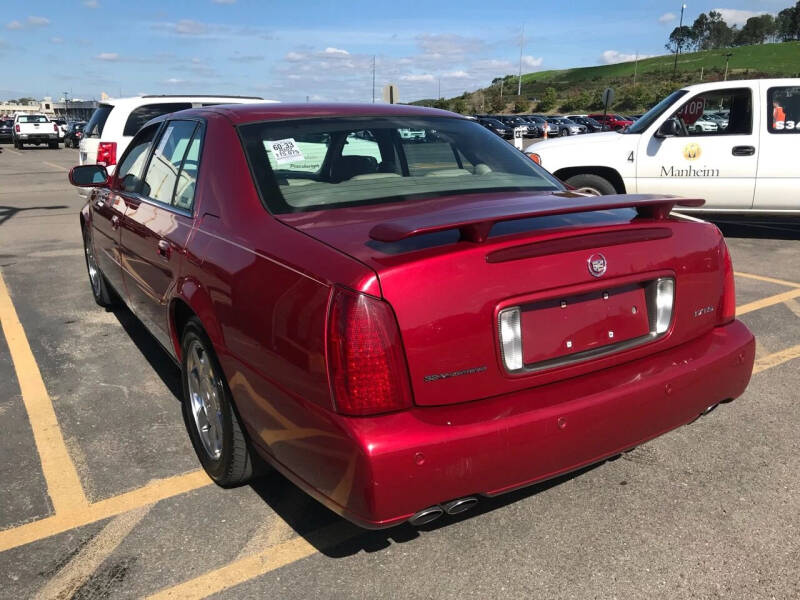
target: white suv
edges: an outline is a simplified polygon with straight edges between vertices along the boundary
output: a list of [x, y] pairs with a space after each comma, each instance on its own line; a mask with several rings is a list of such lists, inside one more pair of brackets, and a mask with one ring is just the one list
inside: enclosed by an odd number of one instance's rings
[[84, 130], [84, 136], [80, 143], [80, 164], [103, 164], [109, 174], [113, 173], [118, 159], [124, 152], [136, 132], [148, 121], [164, 114], [196, 107], [231, 104], [274, 102], [257, 97], [225, 96], [189, 96], [145, 95], [136, 97], [106, 100], [100, 103], [92, 115]]

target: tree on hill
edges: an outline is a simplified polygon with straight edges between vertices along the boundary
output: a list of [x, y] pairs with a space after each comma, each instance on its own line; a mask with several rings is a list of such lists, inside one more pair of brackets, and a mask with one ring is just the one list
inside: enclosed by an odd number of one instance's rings
[[556, 106], [557, 98], [557, 94], [556, 90], [552, 87], [547, 87], [538, 102], [537, 109], [540, 111], [547, 111], [552, 110]]
[[734, 45], [745, 45], [762, 44], [776, 36], [777, 30], [775, 19], [769, 14], [765, 14], [749, 18], [741, 30], [737, 31], [734, 40]]
[[692, 28], [685, 26], [675, 27], [670, 35], [667, 43], [664, 47], [672, 53], [681, 52], [693, 42], [694, 37]]
[[776, 21], [777, 37], [783, 41], [788, 41], [800, 39], [800, 0], [794, 7], [790, 7], [780, 11], [777, 16]]

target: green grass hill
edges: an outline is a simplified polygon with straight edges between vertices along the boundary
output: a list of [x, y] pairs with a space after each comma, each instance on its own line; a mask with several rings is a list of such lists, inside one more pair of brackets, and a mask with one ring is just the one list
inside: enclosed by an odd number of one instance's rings
[[616, 99], [612, 108], [619, 111], [638, 112], [648, 108], [674, 89], [694, 83], [722, 80], [725, 73], [726, 54], [730, 53], [728, 68], [728, 79], [741, 79], [775, 77], [800, 77], [800, 41], [745, 46], [680, 54], [678, 60], [676, 74], [673, 78], [674, 54], [615, 64], [528, 73], [522, 75], [522, 94], [517, 97], [517, 75], [508, 75], [496, 78], [491, 86], [450, 99], [429, 99], [413, 102], [420, 105], [435, 106], [465, 113], [482, 112], [576, 112], [601, 108], [600, 95], [606, 87], [614, 87]]

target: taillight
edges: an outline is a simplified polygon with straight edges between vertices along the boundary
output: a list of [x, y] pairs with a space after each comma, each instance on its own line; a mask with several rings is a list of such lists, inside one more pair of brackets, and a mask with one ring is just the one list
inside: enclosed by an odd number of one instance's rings
[[335, 409], [340, 413], [351, 415], [369, 415], [405, 409], [411, 405], [411, 392], [406, 362], [398, 327], [394, 314], [388, 303], [373, 297], [336, 288], [332, 299], [328, 322], [327, 361]]
[[528, 153], [527, 156], [536, 163], [541, 166], [541, 159], [539, 154], [535, 153]]
[[20, 126], [21, 125], [17, 124], [15, 126], [15, 131], [16, 133], [20, 133]]
[[735, 289], [734, 274], [731, 256], [726, 244], [723, 240], [721, 244], [723, 256], [723, 286], [721, 303], [719, 315], [719, 324], [722, 325], [732, 322], [735, 318]]
[[57, 124], [53, 124], [54, 130], [54, 132], [58, 133], [59, 131], [59, 129]]
[[98, 146], [96, 163], [100, 165], [108, 166], [116, 164], [116, 142], [100, 142]]

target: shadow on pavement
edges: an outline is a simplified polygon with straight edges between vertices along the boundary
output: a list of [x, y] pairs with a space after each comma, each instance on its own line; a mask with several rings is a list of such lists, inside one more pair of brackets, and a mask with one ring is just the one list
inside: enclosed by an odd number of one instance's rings
[[746, 238], [792, 240], [800, 240], [800, 217], [773, 218], [765, 217], [761, 218], [746, 216], [737, 218], [729, 217], [720, 217], [715, 215], [704, 217], [718, 226], [726, 238]]
[[178, 402], [181, 402], [182, 386], [180, 372], [174, 360], [164, 349], [132, 312], [120, 301], [110, 310], [144, 357]]
[[467, 512], [453, 516], [445, 515], [428, 525], [414, 527], [406, 523], [388, 529], [378, 530], [365, 530], [343, 519], [306, 494], [277, 472], [271, 471], [263, 477], [251, 483], [251, 488], [297, 533], [317, 549], [320, 553], [332, 558], [342, 558], [364, 552], [378, 552], [387, 548], [393, 543], [403, 543], [418, 538], [422, 532], [438, 530], [506, 506], [537, 494], [575, 478], [601, 465], [604, 461], [568, 474], [492, 498], [481, 497], [476, 507]]
[[1, 205], [0, 206], [0, 225], [2, 225], [20, 212], [24, 211], [39, 210], [49, 210], [66, 209], [70, 207], [63, 205], [39, 206], [27, 207], [23, 208]]

